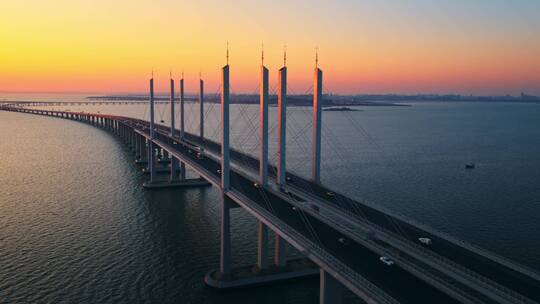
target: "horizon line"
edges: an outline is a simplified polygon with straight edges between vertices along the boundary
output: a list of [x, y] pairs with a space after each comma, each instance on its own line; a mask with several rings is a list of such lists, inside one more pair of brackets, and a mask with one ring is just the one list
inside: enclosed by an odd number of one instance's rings
[[[523, 95], [532, 97], [536, 97], [537, 95], [522, 92], [515, 95], [509, 93], [503, 94], [466, 94], [446, 92], [446, 93], [435, 92], [425, 93], [421, 92], [413, 93], [402, 93], [396, 92], [380, 93], [364, 92], [362, 93], [358, 92], [356, 93], [327, 93], [322, 95], [333, 95], [350, 96], [367, 95], [382, 96], [386, 95], [403, 96], [411, 96], [420, 95], [425, 96], [429, 95], [448, 96], [497, 97], [504, 97], [508, 96], [513, 97], [519, 97]], [[148, 95], [148, 92], [137, 92], [119, 91], [115, 92], [93, 91], [34, 91], [0, 90], [0, 94], [6, 93], [9, 94], [102, 94], [97, 97], [106, 96], [116, 96], [139, 95]], [[242, 95], [258, 95], [256, 94], [244, 92], [236, 93], [231, 92], [231, 94]], [[162, 94], [167, 95], [171, 93], [168, 91], [156, 91], [156, 94]], [[198, 92], [186, 92], [186, 94], [198, 94]], [[308, 94], [287, 94], [290, 95], [310, 95]], [[96, 96], [97, 95], [90, 95], [85, 97]]]

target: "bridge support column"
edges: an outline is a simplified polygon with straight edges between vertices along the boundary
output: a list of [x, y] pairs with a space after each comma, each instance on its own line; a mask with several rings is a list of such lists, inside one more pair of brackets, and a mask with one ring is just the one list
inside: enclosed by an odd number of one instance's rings
[[150, 179], [148, 183], [151, 184], [155, 182], [156, 178], [156, 168], [155, 170], [156, 162], [156, 152], [155, 145], [152, 140], [149, 140], [148, 145], [148, 153], [147, 158], [148, 156], [148, 170], [150, 174]]
[[175, 96], [174, 87], [174, 81], [171, 77], [170, 82], [170, 134], [174, 139], [175, 131], [175, 110], [174, 105], [175, 107], [174, 100]]
[[168, 151], [161, 148], [160, 149], [160, 163], [168, 163], [170, 162], [169, 153]]
[[231, 203], [224, 193], [222, 193], [221, 216], [221, 234], [220, 257], [220, 271], [221, 275], [225, 276], [231, 273], [232, 266], [232, 252], [231, 248], [230, 225], [230, 215]]
[[332, 276], [327, 272], [321, 269], [320, 272], [320, 299], [319, 304], [337, 304], [342, 303], [342, 288], [340, 283]]
[[282, 189], [286, 183], [286, 107], [287, 103], [286, 99], [287, 93], [287, 69], [284, 65], [279, 71], [278, 84], [278, 151], [277, 174], [277, 182]]
[[146, 138], [141, 135], [138, 136], [139, 140], [139, 153], [140, 155], [138, 161], [135, 162], [140, 163], [147, 163], [148, 159], [147, 155], [148, 155], [147, 151], [148, 151], [147, 143], [146, 142]]
[[[259, 175], [259, 181], [263, 187], [267, 185], [268, 177], [267, 173], [268, 169], [268, 73], [268, 69], [262, 64], [261, 69], [260, 103], [260, 152]], [[258, 250], [257, 265], [259, 269], [264, 269], [268, 268], [268, 230], [264, 223], [258, 221]]]
[[137, 161], [140, 157], [140, 143], [141, 145], [140, 137], [137, 133], [133, 131], [134, 142], [135, 156]]
[[268, 167], [268, 70], [265, 66], [261, 66], [261, 75], [260, 98], [260, 152], [259, 159], [260, 157], [259, 170], [259, 177], [260, 183], [264, 186], [266, 186], [268, 177], [267, 175]]
[[203, 152], [204, 136], [204, 82], [201, 78], [199, 81], [199, 110], [200, 133], [200, 140], [201, 144], [200, 149], [201, 147], [201, 153]]
[[229, 171], [230, 167], [229, 150], [229, 131], [230, 133], [229, 124], [229, 65], [225, 65], [222, 70], [222, 82], [221, 105], [222, 127], [222, 134], [221, 157], [221, 173], [222, 191], [226, 192], [229, 188]]
[[180, 165], [179, 171], [180, 169], [179, 175], [179, 179], [182, 181], [186, 180], [186, 168], [185, 163], [180, 161], [179, 163]]
[[184, 137], [184, 127], [185, 123], [184, 110], [184, 82], [183, 75], [181, 80], [180, 78], [179, 84], [180, 112], [180, 138], [183, 139]]
[[[185, 128], [185, 110], [184, 79], [182, 74], [182, 77], [179, 82], [180, 114], [180, 139], [182, 140], [184, 139], [185, 131], [184, 126]], [[180, 161], [180, 175], [179, 179], [183, 182], [186, 178], [186, 168], [185, 163]]]
[[155, 137], [154, 132], [154, 80], [152, 77], [150, 80], [150, 101], [149, 99], [150, 107], [150, 138], [148, 142], [148, 170], [150, 174], [150, 178], [149, 182], [143, 184], [144, 187], [147, 187], [156, 181], [156, 172], [155, 168], [156, 158], [156, 147], [153, 141]]
[[266, 225], [260, 221], [258, 223], [258, 241], [257, 262], [257, 266], [260, 270], [267, 269], [269, 266], [268, 242], [268, 229]]
[[322, 91], [322, 71], [316, 66], [314, 75], [313, 96], [313, 123], [312, 146], [312, 180], [317, 183], [320, 183], [320, 172], [321, 150], [321, 131]]
[[231, 257], [230, 222], [229, 213], [230, 203], [225, 193], [229, 190], [229, 130], [229, 66], [228, 64], [222, 68], [222, 88], [221, 101], [222, 127], [221, 164], [221, 178], [222, 203], [221, 226], [221, 247], [220, 270], [221, 274], [228, 274], [231, 270], [232, 266]]
[[130, 128], [127, 130], [129, 131], [130, 143], [132, 150], [137, 151], [139, 151], [136, 148], [136, 134], [134, 130]]
[[173, 156], [171, 156], [170, 172], [169, 181], [170, 182], [174, 182], [178, 181], [179, 171], [179, 160]]
[[276, 233], [275, 238], [275, 243], [274, 262], [274, 266], [278, 267], [282, 267], [286, 266], [287, 262], [287, 247], [288, 245], [286, 241], [280, 236]]

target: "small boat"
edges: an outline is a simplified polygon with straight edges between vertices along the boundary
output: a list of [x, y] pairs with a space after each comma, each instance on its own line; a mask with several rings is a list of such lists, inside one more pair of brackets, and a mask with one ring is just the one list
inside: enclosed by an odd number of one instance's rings
[[465, 168], [468, 169], [473, 169], [475, 168], [475, 164], [473, 163], [469, 163], [465, 165]]

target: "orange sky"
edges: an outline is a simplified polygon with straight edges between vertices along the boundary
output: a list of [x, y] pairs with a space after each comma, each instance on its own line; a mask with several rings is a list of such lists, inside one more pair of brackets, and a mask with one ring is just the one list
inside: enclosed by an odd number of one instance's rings
[[198, 71], [202, 71], [210, 92], [218, 89], [220, 67], [225, 63], [225, 44], [230, 41], [232, 90], [236, 92], [256, 92], [258, 84], [261, 42], [265, 44], [266, 62], [270, 70], [271, 84], [276, 82], [277, 70], [282, 63], [283, 44], [287, 44], [290, 87], [300, 93], [309, 90], [314, 62], [314, 47], [319, 46], [320, 64], [325, 73], [325, 85], [328, 91], [339, 93], [411, 93], [516, 94], [523, 92], [540, 95], [540, 22], [535, 13], [540, 11], [540, 3], [534, 0], [506, 1], [435, 1], [420, 0], [402, 1], [319, 1], [297, 0], [262, 3], [255, 1], [212, 1], [146, 0], [86, 1], [64, 0], [26, 0], [22, 1], [4, 1], [0, 6], [0, 91], [46, 91], [141, 92], [146, 90], [147, 80], [153, 67], [156, 74], [157, 90], [165, 90], [170, 69], [176, 76], [185, 71], [187, 90], [194, 90]]

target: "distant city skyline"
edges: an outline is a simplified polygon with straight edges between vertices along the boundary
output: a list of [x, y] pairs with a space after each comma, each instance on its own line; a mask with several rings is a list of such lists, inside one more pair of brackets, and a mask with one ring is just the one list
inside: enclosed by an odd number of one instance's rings
[[153, 68], [156, 75], [156, 89], [165, 92], [170, 70], [176, 80], [184, 70], [187, 91], [195, 91], [198, 75], [201, 71], [210, 93], [219, 89], [219, 68], [225, 64], [225, 44], [229, 40], [232, 90], [239, 93], [251, 93], [257, 90], [261, 47], [264, 42], [266, 64], [270, 70], [270, 85], [277, 83], [277, 71], [282, 64], [283, 48], [287, 44], [290, 89], [297, 93], [309, 91], [313, 71], [315, 47], [319, 48], [319, 63], [325, 74], [325, 90], [333, 93], [350, 94], [404, 94], [521, 95], [540, 95], [540, 23], [537, 13], [540, 9], [540, 2], [531, 0], [505, 1], [469, 1], [435, 2], [420, 0], [406, 1], [313, 1], [301, 0], [266, 3], [247, 1], [199, 1], [195, 2], [165, 0], [132, 2], [125, 0], [111, 1], [56, 1], [55, 5], [39, 0], [6, 2], [1, 11], [0, 92], [83, 92], [129, 93], [144, 92]]

